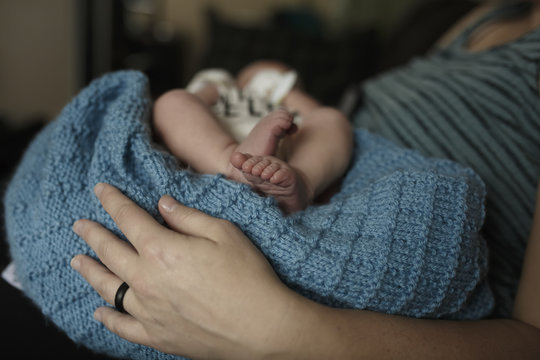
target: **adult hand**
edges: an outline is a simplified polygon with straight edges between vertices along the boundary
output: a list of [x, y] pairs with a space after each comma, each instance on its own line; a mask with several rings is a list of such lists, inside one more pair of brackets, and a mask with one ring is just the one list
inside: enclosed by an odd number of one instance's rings
[[512, 320], [494, 320], [459, 322], [412, 319], [363, 311], [335, 309], [320, 306], [293, 293], [280, 282], [270, 266], [248, 239], [234, 225], [183, 206], [166, 195], [159, 201], [159, 210], [171, 229], [161, 225], [112, 186], [99, 183], [95, 189], [99, 199], [132, 244], [124, 242], [98, 224], [87, 220], [78, 220], [73, 228], [96, 252], [106, 267], [86, 255], [76, 255], [71, 263], [108, 303], [113, 304], [116, 291], [124, 280], [130, 285], [124, 299], [124, 307], [130, 314], [123, 314], [109, 307], [97, 309], [94, 316], [113, 332], [130, 341], [150, 346], [162, 351], [194, 358], [255, 359], [280, 355], [291, 359], [422, 358], [491, 358], [537, 358], [540, 352], [539, 331], [531, 326]]
[[161, 351], [196, 358], [244, 358], [255, 359], [264, 353], [277, 350], [286, 342], [294, 341], [294, 336], [285, 332], [295, 320], [296, 308], [304, 300], [282, 284], [267, 261], [238, 228], [226, 221], [213, 218], [198, 211], [181, 205], [168, 195], [161, 198], [157, 207], [170, 228], [161, 225], [113, 186], [98, 183], [95, 188], [96, 195], [130, 243], [121, 240], [99, 224], [88, 220], [77, 220], [72, 229], [92, 247], [104, 265], [84, 254], [73, 257], [72, 264], [108, 303], [113, 304], [116, 291], [124, 280], [129, 286], [123, 304], [128, 314], [121, 313], [110, 307], [98, 308], [93, 316], [113, 332], [130, 341], [153, 347]]

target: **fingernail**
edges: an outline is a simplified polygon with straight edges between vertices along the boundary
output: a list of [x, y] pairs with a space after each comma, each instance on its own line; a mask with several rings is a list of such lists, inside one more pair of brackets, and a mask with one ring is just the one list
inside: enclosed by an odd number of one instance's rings
[[76, 256], [71, 260], [70, 265], [73, 269], [79, 271], [80, 267], [80, 261], [78, 257]]
[[168, 212], [172, 212], [173, 211], [177, 204], [176, 200], [175, 199], [168, 195], [164, 195], [159, 202], [159, 206], [164, 210]]
[[97, 183], [94, 188], [94, 192], [97, 197], [99, 197], [102, 191], [103, 191], [104, 185], [103, 183]]

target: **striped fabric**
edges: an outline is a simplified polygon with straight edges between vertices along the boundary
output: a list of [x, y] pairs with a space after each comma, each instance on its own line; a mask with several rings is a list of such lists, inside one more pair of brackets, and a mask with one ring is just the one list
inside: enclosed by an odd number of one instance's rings
[[446, 48], [437, 48], [425, 58], [416, 59], [406, 66], [363, 83], [363, 103], [355, 116], [355, 124], [385, 136], [404, 146], [419, 150], [427, 155], [448, 158], [473, 168], [486, 182], [488, 192], [486, 220], [483, 231], [491, 250], [491, 265], [490, 276], [498, 303], [494, 316], [510, 316], [533, 214], [540, 163], [540, 98], [538, 94], [538, 85], [540, 62], [540, 27], [512, 42], [494, 47], [486, 51], [473, 53], [466, 50], [466, 44], [472, 32], [486, 23], [521, 15], [531, 9], [531, 3], [522, 2], [501, 6], [467, 29]]

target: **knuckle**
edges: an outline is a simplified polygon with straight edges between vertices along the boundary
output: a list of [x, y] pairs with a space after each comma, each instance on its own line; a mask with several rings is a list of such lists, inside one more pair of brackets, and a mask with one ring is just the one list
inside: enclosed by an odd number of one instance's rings
[[155, 282], [148, 281], [144, 280], [140, 280], [140, 281], [137, 285], [136, 289], [136, 293], [138, 298], [141, 299], [149, 300], [150, 299], [154, 300], [158, 299], [163, 295], [156, 289]]
[[139, 250], [144, 256], [152, 258], [162, 258], [162, 255], [164, 251], [159, 241], [154, 241], [154, 239], [152, 238], [148, 238], [144, 240], [146, 241], [141, 241], [140, 243]]
[[184, 222], [188, 222], [199, 214], [198, 210], [197, 210], [193, 208], [187, 208], [183, 211], [179, 212], [175, 212], [176, 220], [180, 223]]
[[132, 204], [124, 202], [124, 203], [120, 204], [116, 210], [114, 212], [112, 218], [117, 222], [121, 222], [126, 219], [129, 219], [132, 209]]
[[155, 266], [164, 270], [170, 269], [171, 264], [174, 264], [176, 258], [174, 252], [169, 248], [163, 246], [163, 238], [159, 238], [156, 236], [151, 236], [153, 237], [148, 237], [140, 243], [139, 249], [138, 247], [139, 254]]
[[97, 247], [96, 251], [101, 259], [108, 259], [110, 256], [111, 247], [109, 241], [100, 241], [97, 246]]
[[138, 294], [138, 296], [147, 296], [147, 295], [152, 288], [152, 286], [149, 286], [144, 276], [140, 277], [138, 277], [134, 279], [130, 285], [131, 290]]
[[96, 290], [109, 304], [113, 305], [114, 303], [114, 298], [116, 289], [111, 288], [111, 284], [108, 277], [104, 276], [101, 277], [97, 279], [96, 278], [94, 285], [93, 285], [96, 289]]

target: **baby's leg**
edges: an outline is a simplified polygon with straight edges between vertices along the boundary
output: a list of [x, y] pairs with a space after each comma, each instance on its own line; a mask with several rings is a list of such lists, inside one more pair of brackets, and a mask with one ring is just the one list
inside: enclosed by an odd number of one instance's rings
[[281, 109], [273, 112], [261, 120], [244, 141], [236, 148], [231, 157], [231, 165], [243, 174], [244, 179], [239, 181], [247, 182], [259, 191], [267, 195], [275, 197], [282, 209], [286, 212], [292, 212], [304, 209], [312, 199], [312, 193], [302, 171], [289, 165], [286, 161], [280, 159], [275, 156], [279, 142], [287, 134], [291, 134], [298, 129], [293, 123], [293, 115], [287, 111]]
[[241, 171], [247, 181], [256, 189], [267, 195], [275, 197], [283, 210], [288, 213], [301, 210], [311, 203], [319, 195], [343, 175], [349, 163], [352, 150], [352, 131], [346, 118], [337, 110], [324, 107], [317, 107], [305, 115], [297, 133], [288, 138], [289, 146], [288, 158], [287, 162], [270, 155], [262, 156], [254, 156], [248, 152], [241, 152], [240, 146], [231, 156], [231, 164], [236, 168]]
[[232, 179], [243, 182], [247, 182], [243, 174], [230, 163], [231, 156], [234, 151], [238, 151], [258, 155], [275, 155], [280, 141], [283, 137], [295, 131], [296, 127], [290, 114], [283, 110], [276, 111], [261, 120], [242, 143], [238, 144], [221, 125], [219, 121], [209, 107], [206, 101], [212, 102], [214, 98], [212, 92], [205, 88], [204, 93], [195, 95], [182, 90], [173, 90], [166, 93], [157, 100], [154, 106], [154, 123], [157, 133], [171, 152], [175, 156], [192, 167], [197, 172], [210, 174], [221, 173]]
[[[311, 105], [312, 99], [298, 90], [293, 90], [285, 100], [285, 105], [293, 107], [302, 108], [302, 122], [299, 126], [297, 132], [290, 140], [288, 164], [303, 173], [308, 182], [307, 186], [310, 196], [310, 201], [314, 199], [343, 176], [349, 164], [353, 147], [353, 134], [351, 125], [343, 113], [334, 108], [317, 106], [315, 102]], [[287, 105], [287, 99], [293, 99], [293, 104]], [[294, 103], [298, 100], [298, 106]]]
[[173, 155], [189, 165], [198, 172], [211, 174], [220, 173], [226, 174], [230, 167], [229, 160], [231, 153], [237, 146], [236, 142], [222, 127], [217, 119], [208, 106], [208, 102], [213, 101], [210, 87], [199, 97], [184, 90], [172, 90], [164, 94], [156, 100], [153, 110], [153, 119], [156, 132]]
[[294, 119], [291, 113], [283, 109], [279, 109], [272, 112], [260, 120], [254, 128], [250, 132], [247, 137], [243, 140], [235, 150], [235, 151], [255, 155], [276, 155], [280, 140], [286, 136], [294, 133], [297, 129], [296, 125], [293, 123]]
[[[284, 107], [291, 111], [298, 112], [303, 122], [299, 125], [297, 133], [286, 139], [289, 145], [287, 165], [298, 173], [305, 183], [303, 187], [306, 193], [307, 204], [338, 180], [346, 170], [349, 163], [352, 151], [353, 141], [351, 125], [342, 113], [335, 109], [323, 106], [315, 99], [303, 91], [297, 83], [285, 97], [282, 103]], [[285, 72], [291, 69], [284, 64], [271, 61], [260, 61], [249, 65], [240, 72], [237, 82], [240, 86], [247, 84], [258, 72], [269, 69]], [[240, 156], [235, 166], [242, 166]]]
[[286, 96], [283, 101], [283, 106], [298, 113], [302, 119], [297, 132], [290, 140], [288, 151], [289, 156], [288, 161], [289, 165], [304, 174], [306, 181], [310, 201], [316, 198], [332, 186], [333, 187], [346, 171], [352, 154], [353, 142], [352, 126], [343, 113], [334, 108], [323, 106], [315, 99], [302, 90], [300, 86], [295, 86]]

